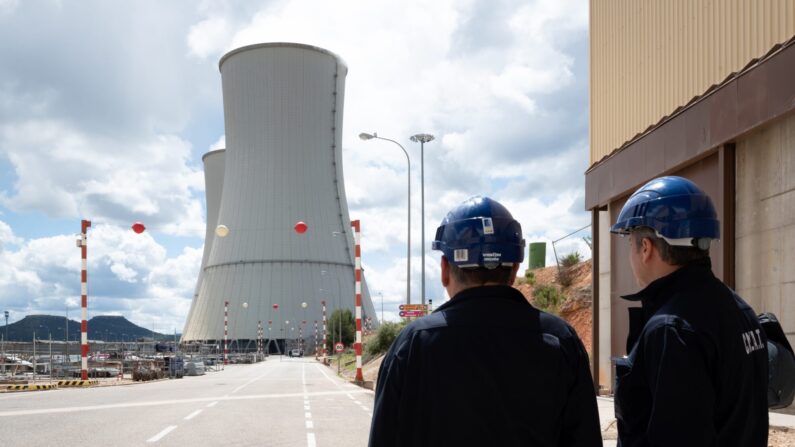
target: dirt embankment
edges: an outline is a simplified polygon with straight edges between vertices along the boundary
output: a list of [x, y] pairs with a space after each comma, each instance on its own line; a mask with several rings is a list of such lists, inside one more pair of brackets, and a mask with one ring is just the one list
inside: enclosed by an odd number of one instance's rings
[[573, 327], [582, 341], [590, 355], [592, 339], [592, 260], [586, 260], [569, 268], [568, 273], [571, 279], [569, 286], [563, 287], [559, 282], [557, 266], [547, 267], [533, 271], [533, 279], [529, 281], [528, 277], [518, 277], [514, 287], [521, 291], [527, 300], [536, 307], [543, 308], [536, 301], [534, 291], [543, 285], [555, 288], [563, 297], [562, 302], [554, 309], [547, 309], [557, 314]]

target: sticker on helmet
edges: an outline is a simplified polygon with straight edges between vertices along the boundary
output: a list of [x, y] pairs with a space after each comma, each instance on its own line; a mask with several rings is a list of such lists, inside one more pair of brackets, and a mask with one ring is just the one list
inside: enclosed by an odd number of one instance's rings
[[455, 249], [454, 252], [454, 262], [465, 262], [469, 260], [468, 253], [468, 249]]
[[494, 229], [493, 225], [492, 218], [482, 218], [483, 230], [483, 234], [485, 235], [494, 234]]
[[488, 253], [484, 253], [482, 254], [484, 263], [485, 262], [500, 262], [501, 257], [501, 253], [499, 252], [492, 252]]

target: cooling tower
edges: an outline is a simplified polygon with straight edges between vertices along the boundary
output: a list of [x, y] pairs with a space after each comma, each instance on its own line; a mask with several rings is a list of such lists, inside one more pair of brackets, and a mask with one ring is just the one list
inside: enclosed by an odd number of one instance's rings
[[[229, 301], [229, 339], [249, 341], [257, 339], [257, 322], [262, 320], [266, 339], [297, 340], [302, 320], [304, 339], [314, 340], [314, 320], [322, 321], [321, 301], [326, 300], [328, 316], [337, 308], [354, 309], [354, 277], [353, 240], [344, 187], [341, 150], [341, 138], [346, 67], [341, 59], [328, 51], [307, 45], [276, 43], [248, 46], [228, 52], [219, 63], [222, 79], [227, 150], [223, 158], [224, 170], [217, 220], [212, 223], [210, 212], [212, 199], [208, 196], [208, 229], [205, 244], [206, 249], [196, 295], [183, 334], [182, 342], [223, 340], [224, 301]], [[375, 313], [365, 282], [363, 286], [363, 314], [375, 321]], [[222, 223], [230, 230], [226, 237], [215, 236], [211, 230]], [[301, 235], [293, 229], [298, 220], [305, 222], [309, 228]], [[208, 170], [214, 165], [205, 160], [208, 195], [213, 177]]]
[[224, 171], [225, 149], [218, 149], [206, 153], [202, 158], [204, 165], [206, 209], [207, 216], [206, 225], [205, 241], [202, 260], [197, 283], [188, 316], [186, 321], [190, 322], [197, 302], [197, 298], [203, 278], [203, 272], [208, 260], [217, 225], [218, 215], [220, 205]]

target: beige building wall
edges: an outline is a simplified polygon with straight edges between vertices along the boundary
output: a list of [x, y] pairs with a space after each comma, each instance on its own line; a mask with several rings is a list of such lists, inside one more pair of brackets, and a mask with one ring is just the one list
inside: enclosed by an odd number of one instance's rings
[[795, 0], [590, 0], [590, 165], [594, 164], [630, 139], [706, 90], [742, 68], [750, 61], [763, 55], [774, 45], [785, 41], [795, 35]]
[[773, 312], [778, 316], [791, 344], [795, 344], [795, 114], [784, 119], [775, 121], [737, 141], [736, 215], [736, 289], [757, 312]]
[[598, 324], [599, 332], [597, 341], [598, 345], [599, 359], [594, 359], [598, 364], [599, 377], [597, 379], [597, 386], [600, 391], [611, 393], [613, 386], [611, 356], [612, 358], [611, 319], [611, 268], [610, 255], [611, 237], [610, 228], [611, 224], [609, 211], [599, 211], [599, 245], [598, 249], [599, 263], [599, 279], [598, 312], [599, 320]]

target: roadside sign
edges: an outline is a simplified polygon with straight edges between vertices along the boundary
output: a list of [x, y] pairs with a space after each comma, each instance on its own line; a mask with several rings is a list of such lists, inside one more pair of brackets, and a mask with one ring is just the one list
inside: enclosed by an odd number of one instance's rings
[[420, 317], [424, 316], [428, 313], [427, 312], [423, 310], [411, 310], [407, 311], [400, 311], [399, 314], [400, 317]]
[[419, 304], [402, 304], [398, 306], [401, 311], [425, 311], [429, 310], [427, 305]]
[[344, 351], [344, 347], [343, 343], [339, 342], [335, 344], [335, 351], [338, 353], [340, 353]]

